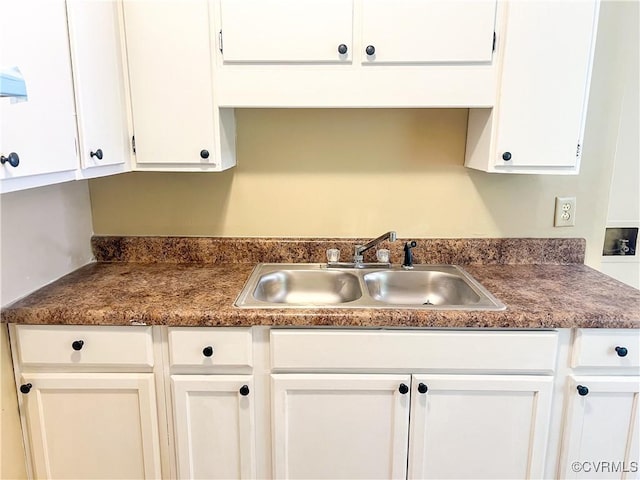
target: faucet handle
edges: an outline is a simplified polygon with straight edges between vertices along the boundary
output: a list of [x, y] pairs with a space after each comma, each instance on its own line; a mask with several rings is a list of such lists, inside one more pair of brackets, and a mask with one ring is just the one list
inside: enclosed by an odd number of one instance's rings
[[412, 254], [411, 249], [417, 246], [416, 241], [410, 241], [405, 243], [404, 248], [404, 260], [402, 266], [403, 269], [413, 269], [413, 258]]
[[355, 245], [354, 250], [354, 255], [353, 260], [354, 258], [354, 263], [360, 263], [362, 262], [364, 257], [361, 250], [363, 246], [364, 245]]

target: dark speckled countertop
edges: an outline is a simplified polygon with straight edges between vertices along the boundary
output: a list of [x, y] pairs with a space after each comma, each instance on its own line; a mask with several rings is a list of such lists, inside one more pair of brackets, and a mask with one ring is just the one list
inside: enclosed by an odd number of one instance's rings
[[[475, 240], [450, 240], [458, 245], [454, 249], [444, 240], [421, 240], [423, 251], [418, 248], [415, 258], [429, 258], [428, 263], [458, 263], [508, 307], [503, 311], [444, 311], [405, 309], [350, 309], [328, 308], [302, 309], [239, 309], [233, 305], [257, 261], [251, 255], [243, 257], [239, 242], [255, 244], [270, 243], [263, 261], [302, 261], [299, 249], [306, 250], [305, 264], [321, 262], [326, 247], [353, 244], [354, 240], [288, 240], [282, 250], [274, 250], [274, 239], [217, 239], [213, 254], [210, 239], [181, 239], [94, 237], [93, 244], [98, 262], [83, 267], [2, 310], [2, 321], [12, 323], [43, 324], [127, 325], [139, 323], [178, 326], [250, 326], [254, 325], [473, 328], [640, 328], [640, 291], [621, 283], [582, 264], [585, 241], [573, 239], [534, 239], [482, 240], [485, 249], [474, 257]], [[427, 253], [435, 241], [450, 247], [440, 249], [437, 258], [430, 258]], [[162, 252], [163, 262], [147, 251], [150, 245]], [[468, 259], [466, 263], [445, 261], [442, 255]], [[534, 252], [531, 263], [525, 263], [526, 252]], [[396, 262], [397, 246], [397, 241], [392, 250], [392, 260]], [[558, 250], [551, 254], [543, 249], [549, 245]], [[518, 251], [518, 257], [509, 256], [512, 251]], [[199, 263], [193, 263], [193, 256], [199, 257]], [[283, 250], [295, 251], [287, 256]], [[260, 250], [264, 245], [249, 250]], [[559, 254], [563, 249], [568, 255]]]

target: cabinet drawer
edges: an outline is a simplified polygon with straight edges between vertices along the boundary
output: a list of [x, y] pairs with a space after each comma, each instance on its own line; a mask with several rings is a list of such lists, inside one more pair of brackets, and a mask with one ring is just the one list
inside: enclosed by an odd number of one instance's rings
[[577, 329], [572, 358], [572, 367], [640, 367], [640, 331], [636, 330], [608, 329]]
[[250, 328], [186, 328], [170, 328], [168, 333], [170, 364], [172, 368], [181, 367], [202, 370], [216, 370], [216, 367], [252, 367], [252, 334]]
[[40, 366], [79, 367], [143, 367], [150, 368], [154, 365], [151, 327], [126, 326], [122, 327], [74, 326], [46, 326], [16, 325], [15, 329], [18, 359], [22, 367]]
[[273, 329], [271, 333], [271, 348], [272, 368], [281, 371], [305, 370], [310, 371], [333, 371], [338, 370], [375, 371], [379, 372], [396, 370], [458, 372], [462, 371], [513, 372], [535, 372], [552, 373], [556, 367], [557, 332], [551, 331], [521, 332], [509, 331], [505, 332], [487, 331], [458, 332], [448, 331], [383, 331], [281, 330]]

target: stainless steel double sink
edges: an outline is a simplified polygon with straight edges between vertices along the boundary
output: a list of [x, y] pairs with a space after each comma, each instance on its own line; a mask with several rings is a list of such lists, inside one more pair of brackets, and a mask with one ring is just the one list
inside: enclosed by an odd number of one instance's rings
[[412, 270], [404, 270], [399, 267], [365, 269], [343, 268], [328, 268], [326, 264], [258, 264], [235, 303], [238, 308], [402, 308], [448, 310], [502, 310], [507, 308], [463, 269], [453, 265], [415, 265]]

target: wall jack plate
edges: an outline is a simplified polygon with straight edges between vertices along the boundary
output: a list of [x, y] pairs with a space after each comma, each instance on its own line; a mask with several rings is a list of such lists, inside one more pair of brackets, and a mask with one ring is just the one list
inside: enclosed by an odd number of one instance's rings
[[575, 226], [576, 201], [576, 197], [556, 197], [555, 202], [555, 210], [554, 227], [560, 227]]

